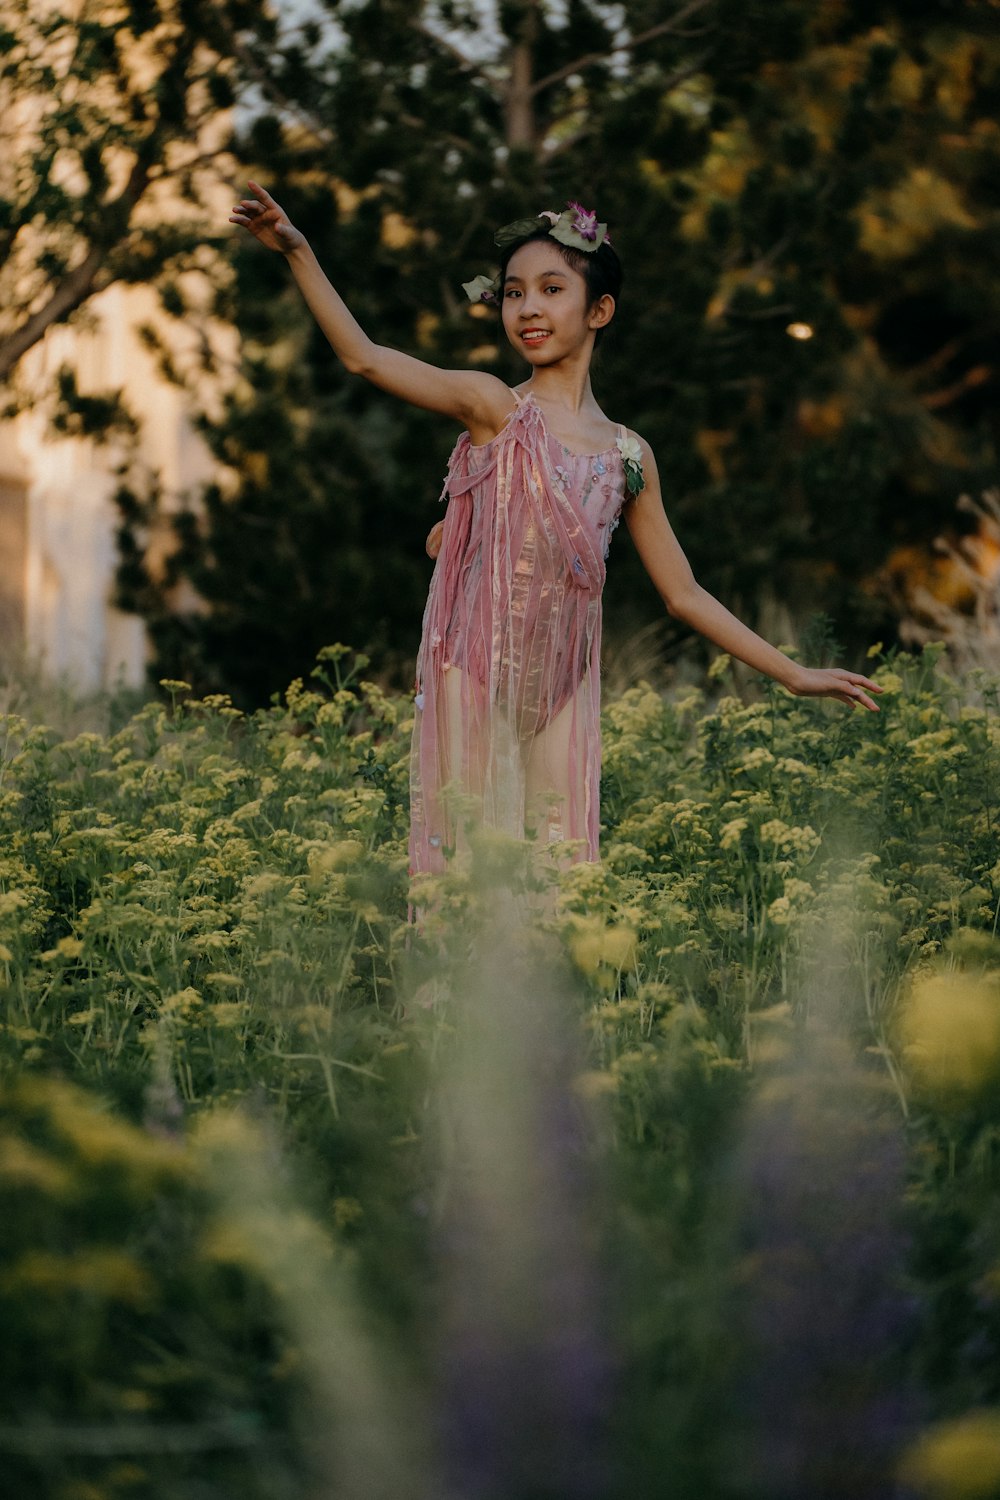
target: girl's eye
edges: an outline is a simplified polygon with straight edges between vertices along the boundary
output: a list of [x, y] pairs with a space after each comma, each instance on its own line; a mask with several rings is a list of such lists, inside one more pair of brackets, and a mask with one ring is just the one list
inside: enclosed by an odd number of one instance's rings
[[520, 295], [517, 289], [511, 288], [506, 290], [505, 297], [510, 298]]
[[554, 291], [557, 292], [561, 290], [561, 289], [557, 284], [552, 284], [544, 289], [548, 292]]

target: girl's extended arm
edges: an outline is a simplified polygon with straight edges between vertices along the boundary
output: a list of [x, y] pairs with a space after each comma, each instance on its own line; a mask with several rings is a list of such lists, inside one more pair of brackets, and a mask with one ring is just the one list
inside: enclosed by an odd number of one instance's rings
[[303, 234], [292, 226], [283, 210], [258, 183], [248, 182], [255, 198], [242, 200], [232, 211], [229, 222], [245, 228], [266, 247], [285, 254], [304, 298], [338, 357], [348, 370], [415, 405], [452, 416], [469, 428], [473, 441], [487, 441], [501, 428], [513, 405], [508, 385], [484, 371], [446, 371], [397, 350], [374, 343], [364, 332], [326, 276]]
[[782, 683], [791, 693], [802, 696], [830, 696], [853, 706], [859, 703], [876, 712], [879, 706], [867, 694], [882, 692], [881, 687], [863, 675], [840, 669], [809, 669], [797, 663], [752, 631], [695, 580], [689, 563], [665, 515], [655, 461], [648, 444], [641, 440], [645, 488], [626, 508], [623, 514], [644, 566], [671, 615], [680, 618], [731, 655]]

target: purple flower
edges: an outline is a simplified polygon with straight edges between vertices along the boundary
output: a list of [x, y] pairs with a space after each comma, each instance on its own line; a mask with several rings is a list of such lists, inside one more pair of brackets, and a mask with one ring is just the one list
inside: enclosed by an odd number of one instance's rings
[[587, 211], [577, 201], [570, 201], [567, 206], [574, 216], [571, 227], [583, 238], [592, 241], [597, 239], [597, 216], [596, 211]]

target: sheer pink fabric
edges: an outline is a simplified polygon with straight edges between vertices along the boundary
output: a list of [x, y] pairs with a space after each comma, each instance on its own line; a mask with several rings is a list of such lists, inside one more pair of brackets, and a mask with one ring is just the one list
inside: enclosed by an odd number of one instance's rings
[[609, 540], [626, 494], [619, 448], [592, 455], [572, 454], [548, 434], [541, 410], [529, 392], [491, 443], [476, 447], [464, 432], [452, 453], [442, 498], [449, 499], [440, 549], [425, 611], [417, 667], [416, 708], [411, 760], [410, 872], [440, 871], [461, 841], [470, 818], [518, 837], [579, 840], [577, 858], [596, 860], [599, 834], [601, 598]]

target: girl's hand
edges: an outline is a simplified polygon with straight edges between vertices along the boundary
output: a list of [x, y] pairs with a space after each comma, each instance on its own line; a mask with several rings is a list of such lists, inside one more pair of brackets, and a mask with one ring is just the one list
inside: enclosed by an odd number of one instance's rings
[[444, 526], [444, 520], [438, 520], [431, 529], [425, 544], [426, 554], [432, 559], [436, 559], [440, 552]]
[[233, 210], [228, 222], [244, 227], [266, 248], [287, 254], [305, 244], [305, 236], [292, 226], [285, 213], [273, 198], [257, 183], [249, 181], [248, 186], [257, 197], [250, 199], [243, 199]]
[[824, 696], [834, 698], [852, 707], [861, 705], [872, 711], [880, 711], [877, 704], [868, 696], [869, 692], [878, 694], [883, 691], [882, 687], [862, 675], [837, 668], [823, 669], [811, 669], [805, 668], [792, 684], [788, 685], [791, 692], [797, 696]]

